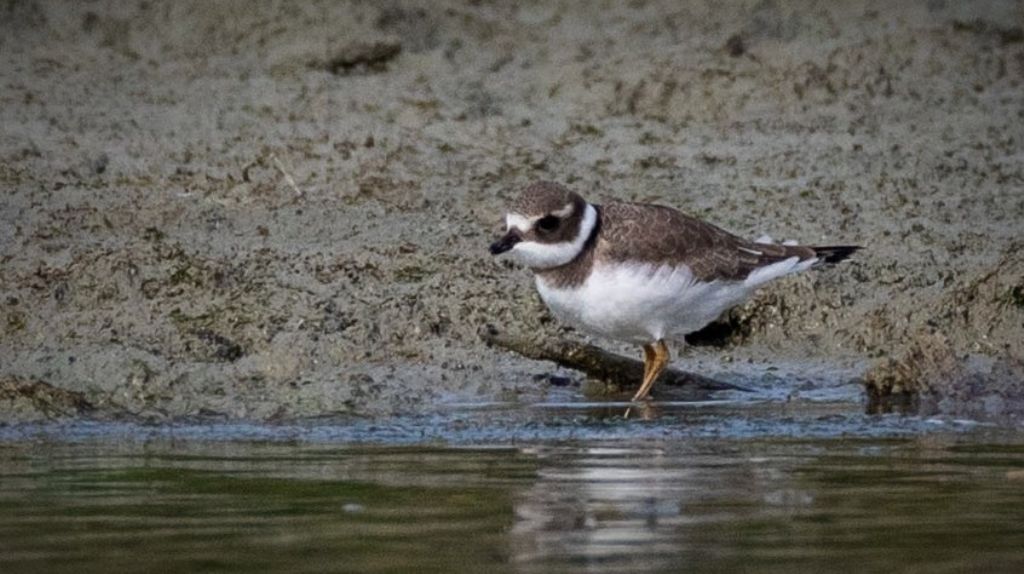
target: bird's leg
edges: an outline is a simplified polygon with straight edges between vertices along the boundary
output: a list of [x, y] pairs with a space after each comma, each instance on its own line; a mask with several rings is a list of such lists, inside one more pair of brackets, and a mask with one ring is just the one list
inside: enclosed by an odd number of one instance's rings
[[644, 378], [641, 386], [631, 400], [635, 402], [646, 398], [658, 376], [662, 373], [668, 362], [669, 358], [669, 352], [663, 340], [659, 340], [652, 345], [644, 345], [645, 361]]
[[644, 359], [644, 364], [643, 381], [646, 381], [654, 361], [655, 353], [653, 345], [646, 344], [648, 345], [643, 345]]
[[[653, 345], [647, 345], [643, 345], [644, 359], [644, 373], [641, 387], [644, 387], [648, 379], [648, 376], [654, 363], [656, 352]], [[633, 407], [628, 407], [624, 414], [624, 418], [628, 419], [632, 413]], [[634, 395], [632, 400], [636, 401], [639, 393]], [[644, 410], [646, 413], [646, 404]]]

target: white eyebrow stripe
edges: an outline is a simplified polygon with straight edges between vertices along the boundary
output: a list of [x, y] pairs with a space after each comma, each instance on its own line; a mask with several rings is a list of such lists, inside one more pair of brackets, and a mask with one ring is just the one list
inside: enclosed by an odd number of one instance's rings
[[559, 218], [563, 218], [567, 217], [572, 214], [574, 210], [574, 206], [572, 203], [568, 203], [562, 208], [556, 211], [551, 212], [551, 215], [555, 216]]
[[517, 213], [508, 213], [506, 217], [507, 230], [514, 227], [518, 228], [521, 232], [526, 233], [533, 227], [534, 223], [543, 216], [540, 216], [529, 218]]
[[[528, 232], [538, 220], [542, 219], [546, 215], [540, 215], [532, 217], [527, 217], [517, 213], [508, 213], [506, 216], [506, 229], [517, 228], [524, 233]], [[574, 210], [574, 203], [569, 203], [560, 209], [552, 212], [549, 214], [562, 219], [572, 214]]]

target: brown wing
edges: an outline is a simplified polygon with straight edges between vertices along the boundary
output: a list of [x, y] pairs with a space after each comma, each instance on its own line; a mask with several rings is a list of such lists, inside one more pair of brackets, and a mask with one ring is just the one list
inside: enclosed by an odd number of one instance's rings
[[602, 241], [598, 246], [597, 257], [615, 261], [641, 259], [657, 264], [687, 265], [698, 279], [705, 281], [716, 280], [742, 280], [757, 268], [795, 256], [802, 260], [815, 257], [814, 249], [802, 246], [764, 245], [747, 241], [720, 228], [684, 214], [672, 208], [645, 204], [613, 202], [600, 207]]

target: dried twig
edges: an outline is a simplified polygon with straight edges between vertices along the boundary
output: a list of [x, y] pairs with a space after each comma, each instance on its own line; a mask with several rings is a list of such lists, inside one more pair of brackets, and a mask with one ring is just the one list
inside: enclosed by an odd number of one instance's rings
[[[537, 341], [502, 333], [492, 326], [486, 326], [479, 335], [487, 344], [510, 350], [531, 359], [553, 361], [562, 366], [584, 372], [590, 377], [611, 383], [622, 389], [639, 386], [643, 375], [643, 362], [605, 351], [595, 346], [572, 341], [554, 340]], [[692, 373], [670, 368], [662, 374], [657, 384], [682, 387], [705, 392], [728, 390], [749, 391], [741, 387]]]
[[302, 197], [303, 192], [297, 185], [294, 179], [286, 169], [283, 164], [275, 154], [271, 152], [270, 157], [285, 179], [286, 183], [293, 189], [297, 196]]

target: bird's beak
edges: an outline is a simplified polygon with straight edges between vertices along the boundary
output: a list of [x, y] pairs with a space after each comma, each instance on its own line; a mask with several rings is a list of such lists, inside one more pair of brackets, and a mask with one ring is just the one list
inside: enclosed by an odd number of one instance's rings
[[510, 229], [503, 237], [491, 244], [489, 250], [492, 255], [498, 255], [506, 252], [510, 250], [518, 243], [522, 240], [519, 231], [516, 229]]

